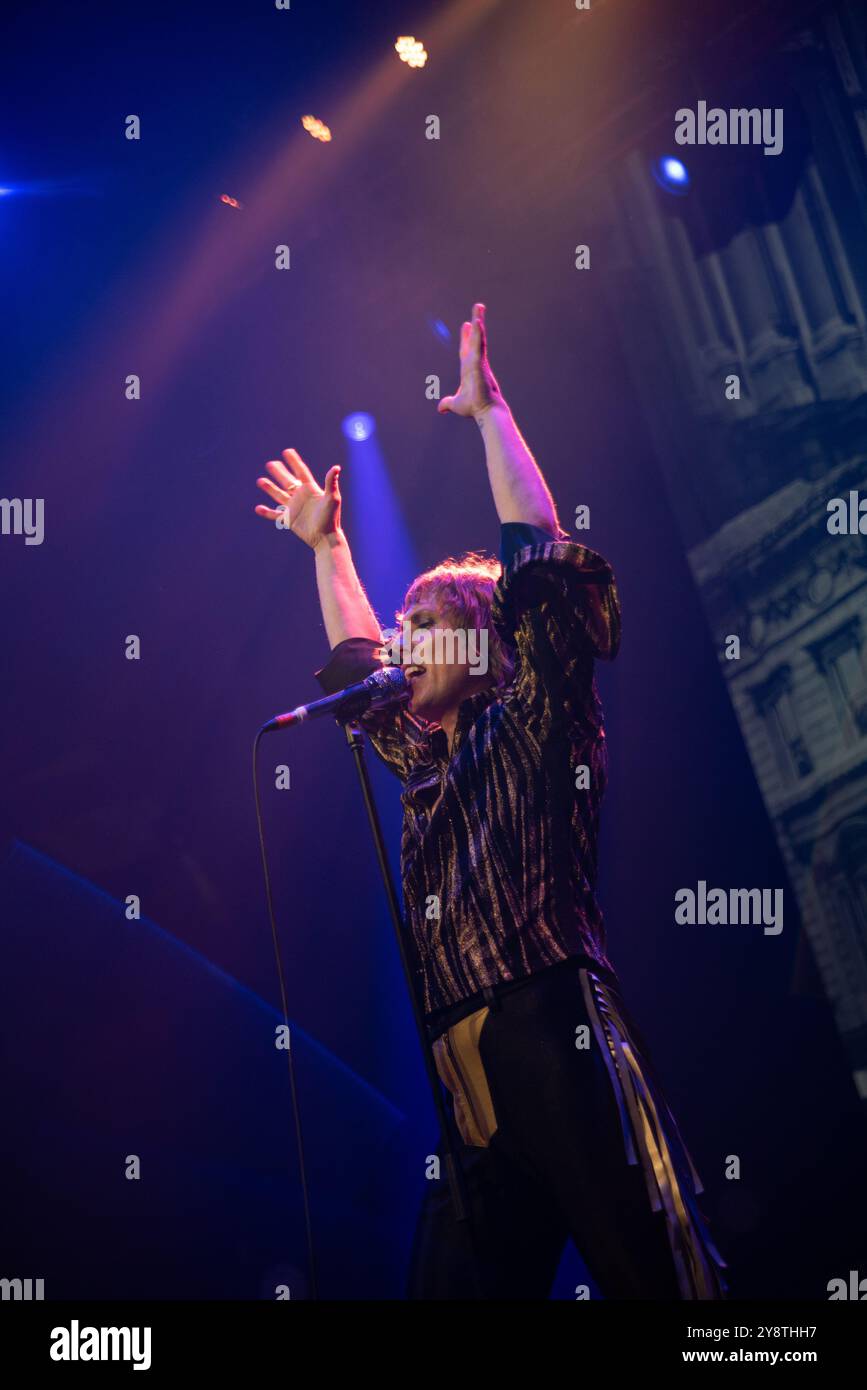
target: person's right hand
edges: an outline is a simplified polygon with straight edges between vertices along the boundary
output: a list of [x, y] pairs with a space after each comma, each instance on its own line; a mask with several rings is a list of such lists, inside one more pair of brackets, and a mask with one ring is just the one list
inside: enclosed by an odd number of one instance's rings
[[324, 480], [324, 487], [320, 487], [296, 450], [288, 449], [282, 452], [284, 463], [274, 460], [267, 462], [266, 467], [273, 477], [259, 477], [256, 484], [278, 504], [277, 509], [260, 504], [255, 507], [255, 513], [274, 522], [283, 517], [282, 525], [314, 549], [324, 537], [339, 530], [341, 501], [338, 482], [340, 466], [336, 465], [329, 469]]

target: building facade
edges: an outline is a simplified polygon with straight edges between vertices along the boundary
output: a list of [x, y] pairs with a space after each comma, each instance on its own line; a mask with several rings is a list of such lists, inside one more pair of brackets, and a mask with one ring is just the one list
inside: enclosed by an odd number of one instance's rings
[[[609, 278], [613, 312], [623, 321], [624, 339], [732, 701], [861, 1097], [867, 1099], [867, 18], [862, 7], [846, 3], [831, 8], [769, 60], [767, 90], [784, 112], [791, 142], [777, 158], [758, 150], [672, 149], [696, 175], [685, 197], [663, 191], [653, 176], [648, 151], [660, 147], [660, 133], [630, 154], [612, 178], [604, 229], [616, 266]], [[742, 90], [701, 92], [711, 106], [745, 106]], [[836, 527], [831, 515], [844, 508], [855, 529]], [[751, 91], [763, 91], [760, 72]]]

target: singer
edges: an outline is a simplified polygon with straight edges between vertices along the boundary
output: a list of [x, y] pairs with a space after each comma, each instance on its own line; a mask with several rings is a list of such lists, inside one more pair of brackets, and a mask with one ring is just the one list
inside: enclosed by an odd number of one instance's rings
[[[476, 552], [444, 562], [413, 580], [396, 621], [402, 632], [463, 631], [488, 637], [484, 674], [465, 659], [469, 644], [448, 643], [429, 660], [404, 665], [412, 687], [409, 701], [370, 710], [361, 719], [375, 749], [403, 783], [401, 862], [405, 915], [437, 1070], [452, 1099], [451, 1116], [471, 1202], [471, 1236], [454, 1221], [446, 1179], [429, 1185], [418, 1223], [408, 1287], [414, 1299], [490, 1299], [546, 1299], [567, 1238], [572, 1237], [604, 1299], [722, 1299], [728, 1295], [721, 1260], [696, 1197], [703, 1189], [608, 956], [602, 915], [596, 900], [597, 834], [607, 763], [602, 711], [594, 679], [594, 661], [617, 656], [621, 607], [609, 563], [562, 531], [549, 489], [507, 406], [488, 362], [484, 305], [476, 304], [460, 335], [460, 388], [438, 410], [475, 420], [482, 439], [493, 500], [501, 525], [500, 562]], [[311, 547], [331, 659], [316, 675], [327, 695], [364, 678], [384, 660], [384, 636], [356, 573], [340, 519], [339, 466], [330, 468], [321, 488], [296, 451], [289, 448], [257, 483], [275, 505], [257, 505], [257, 514], [283, 525]]]

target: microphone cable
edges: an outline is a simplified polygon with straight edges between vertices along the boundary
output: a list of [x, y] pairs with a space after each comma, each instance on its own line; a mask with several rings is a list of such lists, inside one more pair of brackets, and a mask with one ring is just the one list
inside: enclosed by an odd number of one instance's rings
[[294, 1066], [292, 1042], [283, 966], [273, 904], [271, 881], [266, 852], [257, 765], [258, 746], [266, 726], [258, 730], [253, 743], [253, 789], [266, 899], [277, 971], [282, 1010], [289, 1044], [286, 1050], [302, 1192], [307, 1250], [309, 1293], [312, 1300], [318, 1300], [318, 1287], [302, 1129]]

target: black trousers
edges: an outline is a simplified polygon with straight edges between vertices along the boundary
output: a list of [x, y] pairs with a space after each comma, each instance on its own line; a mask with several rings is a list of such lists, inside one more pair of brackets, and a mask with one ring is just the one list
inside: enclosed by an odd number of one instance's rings
[[446, 1173], [429, 1184], [417, 1225], [407, 1291], [409, 1299], [547, 1299], [567, 1238], [572, 1237], [604, 1299], [726, 1298], [725, 1264], [714, 1247], [695, 1195], [702, 1188], [657, 1079], [645, 1045], [609, 975], [603, 980], [579, 961], [561, 963], [510, 987], [483, 1018], [477, 1046], [495, 1113], [496, 1128], [486, 1147], [462, 1141], [448, 1106], [455, 1150], [465, 1175], [471, 1212], [471, 1224], [455, 1222]]

